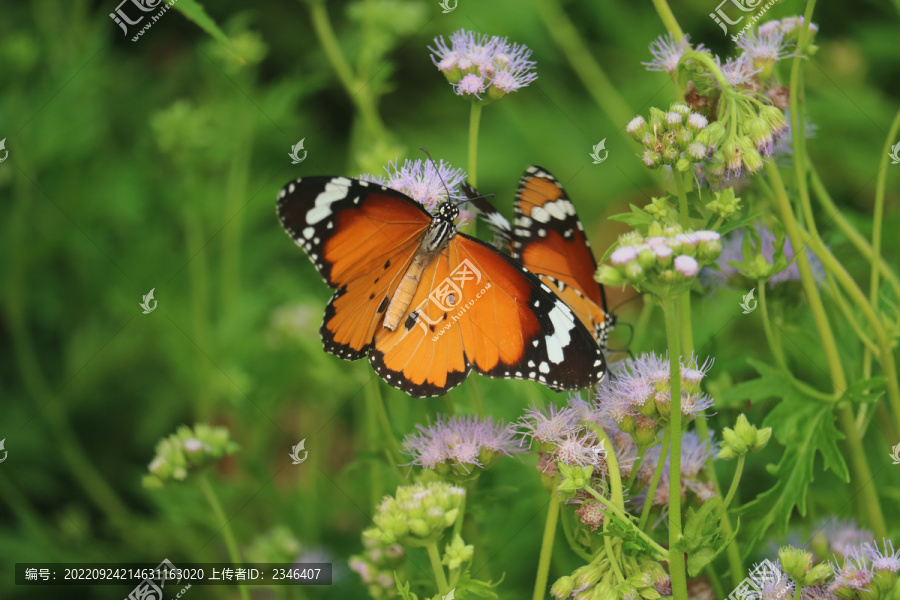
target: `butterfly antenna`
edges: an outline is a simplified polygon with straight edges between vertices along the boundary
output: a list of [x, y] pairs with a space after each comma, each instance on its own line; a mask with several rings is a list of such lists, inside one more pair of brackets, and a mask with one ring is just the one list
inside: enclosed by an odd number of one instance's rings
[[[437, 164], [433, 159], [428, 151], [423, 147], [418, 147], [426, 156], [431, 163], [446, 192], [448, 202], [449, 201], [454, 201], [450, 193], [449, 188], [443, 178], [441, 174]], [[456, 202], [457, 206], [460, 202]]]

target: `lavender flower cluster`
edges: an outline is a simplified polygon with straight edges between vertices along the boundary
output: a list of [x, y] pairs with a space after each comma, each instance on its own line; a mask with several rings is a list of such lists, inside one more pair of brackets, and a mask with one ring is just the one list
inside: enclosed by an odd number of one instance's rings
[[457, 95], [488, 101], [495, 100], [530, 84], [537, 78], [535, 71], [536, 63], [530, 60], [531, 50], [523, 45], [511, 43], [504, 37], [482, 35], [462, 29], [452, 34], [449, 45], [442, 36], [435, 39], [435, 47], [430, 47], [433, 62], [451, 84]]

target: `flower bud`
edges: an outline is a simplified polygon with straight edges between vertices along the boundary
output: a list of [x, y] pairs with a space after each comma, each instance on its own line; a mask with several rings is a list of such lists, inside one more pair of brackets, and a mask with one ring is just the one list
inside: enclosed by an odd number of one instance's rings
[[676, 161], [675, 165], [675, 169], [682, 173], [689, 171], [693, 167], [691, 162], [688, 158], [682, 157]]
[[564, 600], [569, 598], [575, 588], [575, 580], [570, 576], [564, 576], [557, 580], [552, 586], [550, 592], [552, 597], [558, 600]]
[[659, 109], [651, 106], [650, 111], [650, 118], [649, 122], [650, 130], [657, 135], [666, 131], [667, 129], [665, 123], [665, 113]]
[[706, 129], [708, 124], [708, 120], [702, 114], [693, 113], [688, 117], [687, 126], [691, 131], [696, 133]]
[[623, 286], [626, 282], [621, 272], [617, 269], [609, 265], [600, 265], [595, 275], [595, 280], [606, 286], [613, 287]]
[[442, 563], [452, 570], [460, 568], [462, 564], [466, 563], [471, 560], [474, 553], [474, 546], [465, 544], [463, 540], [459, 535], [455, 535], [453, 541], [445, 547], [445, 551]]
[[707, 148], [704, 144], [695, 141], [688, 146], [686, 151], [687, 157], [695, 162], [703, 161], [707, 155]]
[[642, 156], [642, 160], [645, 165], [650, 168], [656, 168], [660, 165], [662, 158], [660, 154], [656, 151], [647, 149], [644, 152]]
[[641, 142], [645, 135], [649, 133], [649, 128], [643, 117], [639, 115], [633, 118], [626, 126], [626, 132], [636, 141]]

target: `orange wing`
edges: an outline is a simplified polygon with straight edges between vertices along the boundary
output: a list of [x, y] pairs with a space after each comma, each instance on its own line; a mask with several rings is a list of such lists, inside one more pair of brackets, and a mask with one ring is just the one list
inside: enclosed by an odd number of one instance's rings
[[458, 233], [424, 274], [411, 305], [414, 309], [404, 323], [394, 331], [379, 328], [369, 357], [373, 367], [388, 383], [414, 396], [441, 395], [464, 380], [471, 368], [490, 377], [528, 379], [540, 382], [555, 390], [580, 389], [599, 383], [606, 371], [603, 355], [591, 335], [576, 319], [571, 310], [531, 273], [478, 240]]
[[603, 288], [594, 278], [597, 264], [574, 206], [557, 180], [545, 170], [535, 165], [527, 169], [520, 182], [516, 197], [513, 246], [513, 254], [526, 268], [539, 275], [544, 282], [571, 307], [580, 320], [592, 331], [603, 348], [615, 318], [609, 313]]
[[337, 290], [326, 308], [325, 317], [320, 331], [325, 350], [347, 360], [355, 360], [366, 354], [381, 323], [390, 298], [410, 263], [424, 233], [431, 221], [430, 215], [419, 205], [399, 192], [378, 185], [340, 177], [312, 177], [294, 180], [280, 191], [277, 209], [284, 229], [307, 253], [326, 283]]

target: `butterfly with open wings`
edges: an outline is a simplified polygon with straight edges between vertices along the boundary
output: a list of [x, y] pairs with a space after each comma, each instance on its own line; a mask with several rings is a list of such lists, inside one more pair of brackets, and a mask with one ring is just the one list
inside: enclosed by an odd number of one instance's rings
[[405, 194], [374, 183], [341, 177], [310, 177], [291, 181], [280, 192], [276, 210], [285, 230], [307, 254], [327, 284], [336, 290], [327, 306], [320, 332], [326, 351], [349, 361], [367, 356], [374, 369], [387, 383], [415, 397], [439, 396], [463, 381], [472, 369], [490, 377], [535, 380], [554, 390], [582, 389], [597, 384], [606, 374], [604, 355], [590, 333], [551, 289], [523, 266], [479, 240], [457, 231], [455, 224], [459, 207], [450, 200], [439, 205], [434, 216]]
[[569, 306], [578, 318], [593, 334], [598, 343], [605, 352], [609, 334], [615, 323], [615, 316], [608, 310], [604, 288], [594, 279], [597, 263], [573, 204], [559, 182], [546, 170], [537, 166], [529, 166], [521, 179], [516, 194], [514, 227], [508, 222], [496, 208], [469, 186], [464, 186], [464, 190], [470, 201], [494, 231], [494, 246], [508, 252], [528, 270], [532, 272]]

